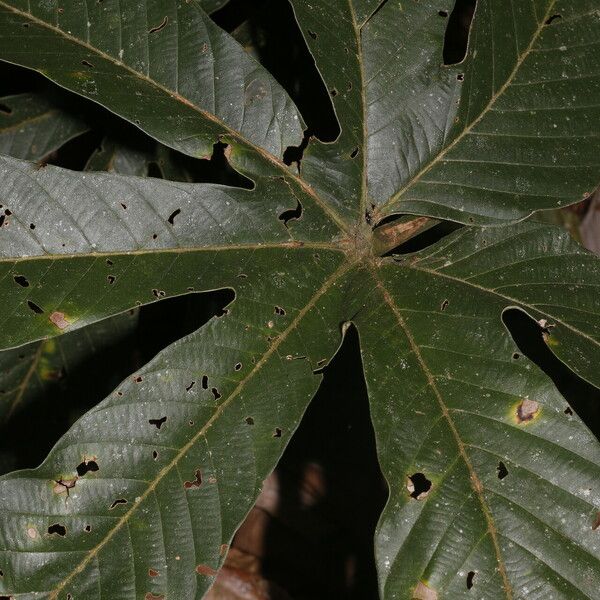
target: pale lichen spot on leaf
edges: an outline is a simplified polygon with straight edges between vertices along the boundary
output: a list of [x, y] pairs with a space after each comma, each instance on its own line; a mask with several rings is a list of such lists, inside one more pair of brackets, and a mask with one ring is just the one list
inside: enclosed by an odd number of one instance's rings
[[438, 600], [438, 592], [428, 586], [424, 583], [420, 581], [416, 587], [412, 595], [412, 600]]
[[49, 315], [49, 319], [53, 324], [61, 330], [63, 330], [68, 327], [70, 323], [65, 314], [61, 312], [55, 311]]
[[522, 424], [530, 422], [539, 416], [540, 410], [539, 402], [525, 398], [516, 406], [515, 413], [515, 419], [518, 424]]

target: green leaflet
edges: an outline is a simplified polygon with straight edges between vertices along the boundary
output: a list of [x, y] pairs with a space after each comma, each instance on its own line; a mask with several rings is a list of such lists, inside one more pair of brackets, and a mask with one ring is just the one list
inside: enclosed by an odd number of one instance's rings
[[[168, 145], [197, 157], [209, 155], [216, 138], [235, 130], [246, 136], [244, 143], [260, 147], [279, 157], [287, 146], [299, 143], [301, 138], [301, 119], [289, 98], [267, 72], [245, 54], [233, 39], [214, 25], [196, 2], [127, 3], [122, 7], [115, 1], [90, 4], [89, 11], [81, 3], [62, 8], [55, 2], [30, 4], [21, 1], [0, 4], [4, 59], [41, 70], [61, 85], [100, 103], [119, 101], [112, 109], [137, 125], [145, 124], [144, 129]], [[23, 36], [30, 40], [23, 51]], [[219, 69], [223, 74], [213, 76]]]
[[331, 187], [359, 190], [343, 160], [352, 152], [352, 142], [359, 151], [353, 160], [364, 163], [365, 183], [364, 208], [372, 211], [377, 220], [398, 213], [422, 214], [462, 222], [488, 224], [522, 219], [535, 210], [571, 204], [591, 193], [598, 183], [597, 138], [598, 107], [588, 99], [590, 91], [598, 85], [600, 69], [593, 48], [600, 26], [596, 2], [478, 0], [467, 56], [460, 65], [442, 65], [444, 34], [454, 2], [391, 2], [373, 3], [340, 1], [311, 5], [293, 0], [299, 23], [328, 88], [337, 90], [333, 100], [343, 132], [337, 148], [315, 146], [307, 150], [306, 176], [327, 198]]
[[[22, 599], [202, 598], [223, 559], [223, 550], [251, 506], [320, 383], [320, 370], [335, 352], [349, 322], [358, 329], [379, 458], [391, 492], [374, 540], [382, 600], [515, 599], [596, 600], [600, 586], [600, 449], [547, 377], [517, 349], [501, 318], [505, 309], [517, 307], [541, 324], [549, 348], [582, 378], [600, 387], [599, 261], [557, 228], [519, 221], [536, 210], [572, 203], [595, 185], [597, 121], [590, 91], [597, 83], [598, 0], [515, 2], [479, 0], [464, 63], [441, 66], [442, 44], [451, 2], [291, 2], [334, 105], [342, 134], [334, 144], [309, 143], [298, 173], [281, 163], [284, 148], [299, 143], [302, 121], [287, 93], [225, 33], [214, 25], [196, 3], [102, 1], [60, 7], [52, 2], [0, 2], [0, 57], [28, 66], [133, 122], [163, 144], [194, 156], [209, 154], [217, 140], [227, 144], [229, 162], [252, 181], [253, 189], [44, 168], [13, 158], [0, 157], [3, 186], [0, 231], [0, 347], [8, 349], [92, 326], [133, 306], [197, 291], [231, 288], [236, 296], [223, 315], [165, 349], [71, 427], [39, 467], [0, 478], [0, 593]], [[498, 227], [463, 229], [416, 254], [381, 257], [401, 239], [430, 225], [428, 220], [399, 219], [374, 230], [377, 222], [398, 212]], [[134, 157], [132, 172], [143, 173], [148, 157]], [[164, 170], [178, 171], [161, 149]]]
[[[415, 581], [423, 581], [443, 598], [470, 598], [466, 583], [469, 572], [478, 597], [525, 598], [534, 585], [539, 597], [593, 598], [597, 595], [599, 551], [595, 526], [598, 509], [600, 453], [595, 437], [574, 421], [564, 399], [528, 359], [521, 356], [501, 320], [503, 309], [517, 306], [548, 323], [547, 345], [573, 368], [598, 385], [597, 363], [600, 345], [596, 296], [599, 261], [569, 240], [567, 233], [528, 223], [517, 228], [457, 233], [422, 254], [383, 268], [373, 276], [376, 286], [374, 300], [356, 321], [361, 337], [366, 376], [382, 467], [390, 487], [390, 498], [379, 525], [376, 545], [382, 598], [404, 598]], [[423, 472], [433, 486], [419, 499], [410, 498], [407, 476]]]
[[80, 135], [88, 130], [89, 126], [81, 119], [66, 110], [41, 93], [25, 93], [0, 98], [0, 149], [0, 153], [28, 160], [34, 160], [43, 159], [71, 139]]
[[[33, 343], [14, 349], [0, 352], [0, 426], [2, 430], [2, 440], [0, 450], [0, 472], [5, 473], [39, 458], [40, 449], [49, 448], [56, 437], [55, 421], [48, 420], [57, 412], [68, 413], [65, 420], [69, 425], [84, 411], [90, 395], [103, 388], [109, 391], [119, 382], [123, 375], [135, 369], [137, 365], [128, 348], [138, 325], [139, 311], [135, 310], [99, 322], [91, 326], [57, 338]], [[27, 414], [31, 415], [29, 431], [35, 431], [36, 437], [35, 443], [28, 443], [23, 447], [18, 437], [14, 434], [14, 420]], [[73, 398], [77, 398], [74, 408], [66, 403]], [[121, 375], [115, 371], [115, 365], [121, 368]], [[125, 342], [130, 342], [124, 349], [119, 348]]]

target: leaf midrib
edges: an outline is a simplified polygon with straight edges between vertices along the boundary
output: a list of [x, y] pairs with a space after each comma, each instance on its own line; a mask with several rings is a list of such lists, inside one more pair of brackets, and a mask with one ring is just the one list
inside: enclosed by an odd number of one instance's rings
[[44, 342], [40, 341], [33, 357], [31, 363], [20, 384], [12, 390], [10, 390], [6, 393], [17, 392], [11, 402], [8, 410], [4, 419], [6, 423], [14, 413], [17, 407], [21, 402], [24, 396], [30, 381], [37, 369], [44, 347]]
[[[269, 162], [282, 172], [284, 178], [292, 179], [319, 207], [342, 232], [349, 233], [351, 226], [343, 217], [317, 194], [310, 185], [292, 171], [277, 157], [249, 141], [239, 132], [233, 129], [216, 116], [204, 110], [183, 96], [177, 91], [171, 90], [144, 74], [84, 41], [45, 21], [36, 17], [28, 12], [22, 11], [0, 0], [0, 6], [13, 13], [61, 36], [71, 43], [82, 47], [119, 68], [128, 72], [136, 78], [145, 82], [159, 91], [197, 112], [206, 119], [223, 128], [227, 133], [226, 135], [236, 139], [240, 145], [245, 146]], [[94, 102], [103, 106], [103, 104], [90, 99]]]
[[213, 414], [206, 422], [178, 452], [170, 462], [154, 477], [146, 490], [140, 495], [140, 499], [122, 516], [97, 545], [93, 547], [73, 570], [50, 592], [49, 600], [58, 600], [58, 595], [77, 575], [81, 573], [123, 526], [127, 525], [132, 514], [142, 505], [144, 500], [152, 493], [163, 479], [179, 462], [217, 420], [231, 403], [241, 392], [245, 386], [265, 364], [281, 345], [296, 328], [309, 311], [315, 306], [320, 297], [328, 291], [354, 264], [349, 261], [344, 261], [325, 281], [282, 333], [277, 338], [257, 362], [253, 369], [243, 378], [227, 398], [218, 406]]
[[43, 112], [26, 118], [20, 121], [15, 122], [5, 127], [0, 128], [0, 136], [19, 128], [39, 121], [46, 120], [53, 116], [60, 116], [60, 111], [54, 107]]
[[367, 208], [367, 153], [365, 149], [368, 131], [367, 132], [366, 104], [365, 72], [362, 52], [361, 29], [362, 26], [358, 23], [353, 3], [353, 0], [347, 0], [352, 24], [352, 28], [356, 43], [357, 53], [357, 58], [359, 69], [361, 85], [361, 105], [360, 110], [362, 117], [362, 139], [363, 151], [361, 152], [362, 160], [361, 186], [359, 196], [359, 219], [364, 215]]
[[310, 242], [291, 240], [279, 243], [257, 243], [201, 246], [156, 248], [147, 248], [132, 250], [120, 250], [82, 253], [62, 253], [56, 254], [52, 253], [14, 257], [0, 257], [0, 265], [4, 263], [13, 264], [19, 264], [25, 262], [32, 262], [40, 260], [52, 260], [98, 258], [124, 256], [122, 257], [133, 256], [169, 254], [179, 254], [209, 252], [240, 251], [250, 251], [276, 249], [293, 249], [300, 250], [304, 248], [343, 252], [343, 248], [339, 244], [323, 242]]
[[533, 34], [529, 44], [523, 52], [518, 58], [513, 69], [504, 83], [491, 97], [489, 101], [478, 116], [458, 134], [451, 143], [446, 146], [428, 163], [419, 170], [405, 185], [378, 208], [381, 218], [385, 217], [385, 211], [391, 204], [395, 203], [416, 184], [421, 180], [421, 178], [443, 159], [449, 151], [453, 149], [457, 144], [477, 126], [490, 111], [499, 98], [503, 95], [518, 73], [524, 61], [527, 59], [545, 26], [545, 23], [554, 7], [556, 0], [552, 0], [549, 5], [537, 28]]

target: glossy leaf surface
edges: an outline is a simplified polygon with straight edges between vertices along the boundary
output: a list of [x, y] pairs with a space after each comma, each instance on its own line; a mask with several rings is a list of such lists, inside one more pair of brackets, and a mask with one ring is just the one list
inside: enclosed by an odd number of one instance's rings
[[0, 98], [0, 152], [17, 158], [29, 160], [43, 159], [71, 139], [80, 135], [88, 130], [89, 126], [80, 118], [70, 113], [40, 93], [18, 94]]
[[[521, 353], [502, 319], [507, 309], [521, 309], [537, 322], [549, 349], [582, 378], [600, 387], [599, 261], [557, 228], [519, 221], [536, 210], [574, 202], [597, 183], [597, 122], [589, 92], [599, 73], [594, 41], [600, 25], [597, 1], [478, 2], [464, 62], [442, 65], [444, 37], [453, 2], [292, 2], [295, 15], [334, 105], [341, 132], [333, 144], [310, 140], [298, 165], [287, 167], [282, 160], [286, 147], [300, 144], [302, 120], [287, 92], [226, 33], [213, 24], [197, 2], [85, 3], [69, 6], [1, 0], [0, 57], [44, 72], [48, 77], [133, 122], [163, 144], [194, 156], [210, 155], [218, 142], [242, 186], [142, 179], [149, 157], [135, 157], [121, 170], [129, 174], [75, 172], [0, 157], [3, 196], [0, 229], [0, 347], [8, 349], [68, 333], [73, 336], [135, 306], [193, 292], [230, 288], [236, 295], [220, 316], [168, 347], [73, 425], [38, 469], [19, 471], [0, 478], [0, 592], [15, 598], [164, 600], [204, 597], [233, 536], [297, 426], [350, 322], [357, 326], [379, 458], [391, 494], [377, 530], [375, 546], [381, 599], [596, 599], [600, 586], [600, 450], [596, 440], [538, 367]], [[400, 212], [495, 227], [462, 229], [413, 254], [393, 254], [398, 243], [432, 225], [426, 218], [379, 221]], [[112, 152], [108, 142], [92, 159], [106, 169]]]

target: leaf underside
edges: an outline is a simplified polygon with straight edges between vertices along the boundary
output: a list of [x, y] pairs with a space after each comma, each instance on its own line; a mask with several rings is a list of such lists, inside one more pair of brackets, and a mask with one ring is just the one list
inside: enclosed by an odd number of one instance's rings
[[[600, 387], [600, 323], [597, 305], [600, 263], [559, 229], [523, 220], [534, 211], [573, 204], [596, 187], [600, 136], [594, 90], [600, 83], [600, 59], [595, 51], [600, 27], [598, 0], [478, 0], [464, 61], [444, 66], [441, 56], [452, 0], [389, 2], [366, 0], [292, 1], [294, 15], [332, 99], [341, 133], [333, 144], [310, 140], [298, 167], [284, 164], [284, 150], [301, 144], [304, 121], [287, 91], [207, 15], [225, 3], [165, 0], [58, 3], [0, 0], [0, 58], [32, 69], [126, 119], [160, 143], [152, 151], [129, 152], [108, 136], [82, 173], [30, 164], [89, 128], [84, 121], [50, 106], [44, 95], [24, 94], [0, 99], [0, 175], [3, 185], [0, 213], [0, 345], [1, 419], [8, 418], [43, 378], [54, 347], [124, 319], [130, 308], [173, 296], [230, 287], [236, 295], [220, 316], [169, 346], [74, 424], [39, 467], [0, 477], [0, 593], [19, 599], [201, 599], [211, 584], [233, 536], [297, 426], [350, 322], [357, 326], [379, 459], [390, 493], [374, 539], [381, 599], [594, 599], [600, 598], [600, 450], [596, 440], [537, 366], [521, 354], [501, 318], [505, 310], [519, 308], [540, 324], [548, 348], [582, 378]], [[395, 254], [380, 232], [408, 225], [397, 215], [417, 215], [469, 225], [414, 254]], [[170, 149], [198, 158], [210, 156], [219, 141], [231, 166], [250, 181], [251, 189], [212, 183], [191, 183]], [[141, 177], [155, 161], [177, 182]]]

